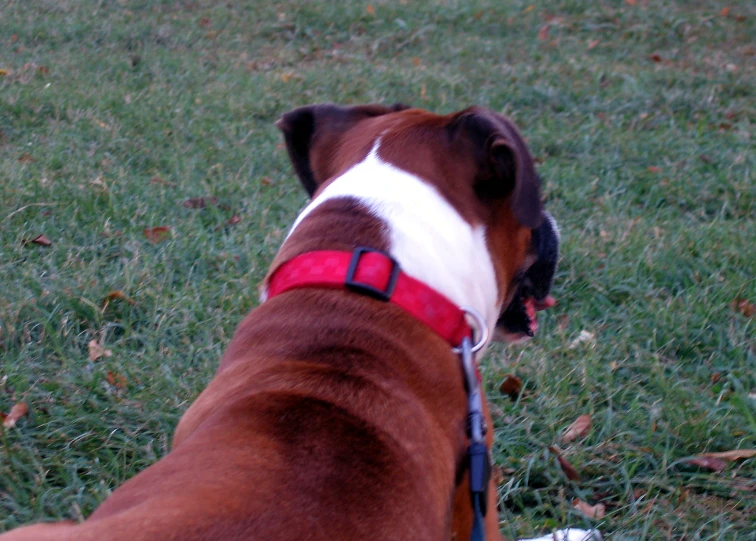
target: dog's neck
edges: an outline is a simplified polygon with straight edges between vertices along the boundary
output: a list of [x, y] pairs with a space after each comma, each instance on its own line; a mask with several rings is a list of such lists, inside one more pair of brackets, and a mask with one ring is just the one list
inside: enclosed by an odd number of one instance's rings
[[[339, 199], [345, 202], [357, 203], [382, 224], [389, 252], [407, 274], [426, 283], [461, 307], [470, 307], [482, 314], [492, 332], [499, 313], [497, 289], [494, 267], [489, 254], [483, 226], [473, 226], [462, 218], [431, 184], [386, 162], [378, 157], [377, 144], [363, 161], [355, 165], [329, 184], [302, 212], [294, 223], [285, 243], [295, 242], [303, 221], [315, 220], [324, 203]], [[333, 205], [329, 205], [329, 212], [333, 212]]]

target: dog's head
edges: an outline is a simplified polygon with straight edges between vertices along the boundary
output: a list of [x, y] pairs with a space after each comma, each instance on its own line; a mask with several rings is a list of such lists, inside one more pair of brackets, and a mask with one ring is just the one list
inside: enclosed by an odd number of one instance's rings
[[283, 115], [277, 124], [284, 134], [288, 153], [301, 182], [311, 197], [316, 198], [332, 181], [363, 160], [379, 144], [378, 155], [380, 159], [431, 184], [466, 222], [485, 231], [485, 244], [493, 265], [498, 295], [496, 306], [500, 310], [494, 337], [512, 341], [532, 336], [536, 328], [535, 311], [553, 305], [553, 300], [549, 294], [557, 262], [559, 237], [555, 221], [543, 210], [540, 192], [540, 181], [525, 142], [510, 119], [486, 109], [473, 107], [454, 114], [441, 116], [399, 104], [391, 106], [367, 105], [344, 107], [327, 104], [299, 108]]

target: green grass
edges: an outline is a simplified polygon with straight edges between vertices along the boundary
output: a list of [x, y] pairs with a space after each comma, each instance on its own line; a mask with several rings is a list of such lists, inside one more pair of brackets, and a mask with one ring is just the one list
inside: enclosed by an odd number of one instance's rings
[[[236, 325], [257, 302], [257, 286], [305, 196], [295, 180], [273, 123], [282, 112], [310, 102], [404, 102], [446, 113], [477, 103], [509, 114], [520, 125], [539, 161], [548, 205], [563, 229], [563, 254], [555, 292], [560, 305], [543, 316], [541, 334], [528, 345], [489, 352], [484, 378], [495, 409], [496, 461], [505, 473], [500, 490], [502, 531], [512, 537], [544, 532], [563, 524], [597, 525], [613, 540], [670, 539], [756, 539], [756, 458], [738, 461], [719, 474], [683, 464], [680, 459], [702, 452], [756, 447], [756, 364], [754, 321], [731, 308], [737, 297], [756, 303], [756, 189], [752, 135], [756, 117], [756, 5], [717, 1], [494, 1], [375, 2], [233, 2], [62, 1], [4, 2], [0, 39], [0, 133], [0, 411], [23, 399], [31, 405], [30, 415], [0, 435], [0, 530], [41, 519], [85, 517], [118, 485], [165, 454], [178, 418], [209, 380]], [[568, 482], [547, 450], [565, 426], [584, 413], [592, 414], [594, 427], [587, 439], [563, 447], [565, 457], [582, 473], [582, 482]], [[506, 371], [519, 375], [529, 392], [514, 404], [497, 390]], [[607, 517], [594, 523], [571, 509], [574, 498], [607, 505]], [[90, 362], [86, 343], [99, 338], [113, 355]], [[181, 206], [189, 197], [217, 197], [217, 204], [199, 210]], [[149, 243], [143, 229], [170, 225], [166, 241]], [[595, 333], [595, 341], [569, 349], [581, 329]], [[54, 243], [48, 248], [23, 243], [43, 233]], [[134, 303], [116, 298], [103, 307], [104, 297], [119, 289]], [[114, 374], [126, 378], [122, 389], [108, 382]], [[237, 225], [224, 225], [233, 214], [242, 218]]]

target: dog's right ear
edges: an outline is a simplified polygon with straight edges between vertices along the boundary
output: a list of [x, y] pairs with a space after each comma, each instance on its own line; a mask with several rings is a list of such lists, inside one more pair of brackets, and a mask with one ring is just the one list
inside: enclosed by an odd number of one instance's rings
[[298, 177], [311, 198], [319, 186], [336, 172], [330, 170], [331, 154], [337, 139], [361, 121], [365, 119], [403, 110], [410, 107], [398, 103], [391, 106], [384, 106], [375, 104], [354, 106], [339, 106], [332, 104], [319, 104], [297, 108], [284, 114], [275, 124], [283, 132], [288, 153]]

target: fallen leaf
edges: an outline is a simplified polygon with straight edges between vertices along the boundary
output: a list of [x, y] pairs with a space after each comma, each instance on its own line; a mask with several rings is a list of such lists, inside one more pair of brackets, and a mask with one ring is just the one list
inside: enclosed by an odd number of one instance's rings
[[0, 69], [0, 76], [7, 76], [9, 72], [7, 69], [1, 68]]
[[44, 66], [38, 66], [37, 69], [38, 72], [42, 74], [48, 74], [50, 70], [49, 69], [48, 67]]
[[744, 299], [739, 298], [734, 300], [731, 304], [732, 309], [738, 313], [748, 318], [752, 318], [756, 312], [756, 305]]
[[585, 414], [578, 417], [566, 430], [561, 439], [564, 444], [569, 443], [579, 438], [583, 438], [589, 434], [592, 424], [591, 417], [589, 414]]
[[568, 345], [569, 349], [574, 349], [579, 345], [583, 343], [592, 343], [595, 338], [595, 334], [585, 330], [581, 330], [577, 338], [576, 338]]
[[205, 208], [209, 204], [214, 206], [217, 202], [217, 198], [215, 197], [206, 198], [202, 197], [197, 198], [191, 198], [184, 201], [183, 204], [184, 207], [194, 209], [198, 209]]
[[22, 244], [36, 244], [41, 246], [48, 247], [52, 245], [52, 241], [47, 237], [43, 234], [41, 234], [29, 241], [24, 240]]
[[555, 455], [560, 466], [560, 467], [568, 479], [572, 481], [581, 481], [582, 477], [573, 465], [566, 459], [562, 455], [558, 448], [554, 446], [550, 446], [548, 449]]
[[625, 0], [626, 3], [631, 6], [635, 6], [637, 4], [637, 0]]
[[591, 505], [579, 499], [575, 499], [573, 502], [573, 507], [579, 512], [588, 518], [599, 520], [603, 519], [606, 514], [606, 508], [604, 504], [600, 503], [595, 505]]
[[756, 457], [756, 449], [741, 449], [739, 450], [734, 450], [722, 452], [717, 452], [703, 453], [696, 456], [700, 457], [735, 461], [741, 459]]
[[689, 464], [713, 471], [718, 472], [723, 472], [726, 468], [726, 463], [723, 459], [700, 456], [696, 456], [688, 459], [683, 460], [683, 462]]
[[23, 153], [18, 159], [19, 164], [20, 163], [31, 163], [35, 161], [31, 156], [29, 153]]
[[654, 53], [654, 54], [649, 55], [649, 59], [657, 63], [659, 63], [663, 61], [663, 59], [658, 53]]
[[120, 290], [113, 290], [106, 295], [103, 300], [102, 304], [107, 305], [110, 301], [117, 300], [123, 300], [135, 307], [138, 304], [133, 299], [127, 296]]
[[95, 361], [101, 357], [112, 357], [112, 351], [104, 348], [98, 341], [93, 339], [88, 344], [88, 355], [90, 360]]
[[720, 12], [720, 16], [725, 17], [727, 17], [730, 11], [730, 7], [724, 7]]
[[264, 186], [270, 186], [272, 183], [271, 179], [268, 177], [263, 177], [260, 179], [260, 183]]
[[170, 226], [156, 226], [158, 227], [148, 228], [144, 229], [144, 234], [147, 239], [154, 244], [156, 244], [166, 239], [168, 236], [170, 230]]
[[240, 216], [236, 215], [233, 215], [232, 217], [228, 219], [225, 223], [230, 226], [238, 224], [241, 220]]
[[282, 73], [280, 77], [283, 83], [287, 83], [291, 80], [295, 73], [291, 72], [284, 72], [286, 73]]
[[421, 63], [421, 59], [418, 57], [413, 57], [412, 60], [412, 62], [415, 67], [419, 67]]
[[537, 35], [537, 39], [543, 41], [545, 41], [549, 39], [549, 25], [547, 24], [541, 27]]
[[560, 331], [564, 331], [567, 327], [569, 324], [569, 315], [567, 314], [560, 314], [556, 319], [557, 323], [557, 327]]
[[26, 402], [19, 402], [13, 406], [3, 421], [3, 426], [6, 428], [10, 428], [14, 427], [19, 419], [28, 414], [29, 408]]
[[500, 388], [501, 393], [509, 396], [511, 400], [516, 401], [520, 395], [522, 390], [522, 383], [521, 379], [516, 376], [512, 374], [506, 374]]
[[658, 173], [662, 171], [662, 170], [660, 167], [656, 166], [648, 166], [647, 169], [650, 173]]
[[111, 371], [107, 371], [105, 379], [110, 385], [115, 387], [119, 389], [122, 389], [126, 387], [127, 382], [126, 378], [122, 374], [118, 374]]
[[588, 44], [587, 50], [591, 50], [598, 46], [600, 42], [600, 40], [591, 40]]
[[211, 22], [209, 18], [207, 17], [203, 17], [199, 19], [198, 24], [201, 27], [206, 28], [210, 26]]
[[374, 7], [370, 4], [368, 4], [366, 8], [367, 13], [373, 16], [375, 15], [375, 11]]
[[526, 14], [533, 10], [535, 6], [533, 5], [529, 5], [523, 10], [523, 14]]
[[714, 372], [710, 377], [710, 381], [712, 384], [716, 384], [721, 378], [722, 377], [721, 373], [717, 372]]
[[10, 39], [11, 43], [15, 43], [18, 39], [18, 35], [17, 33], [13, 33]]

